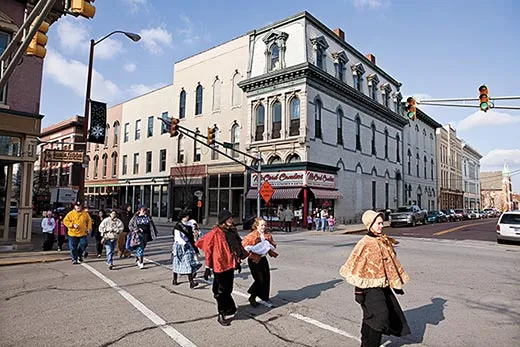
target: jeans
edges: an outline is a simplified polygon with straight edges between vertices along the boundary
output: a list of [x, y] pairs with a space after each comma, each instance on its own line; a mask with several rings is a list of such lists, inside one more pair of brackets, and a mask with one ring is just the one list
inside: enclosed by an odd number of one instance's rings
[[320, 225], [320, 218], [316, 218], [314, 219], [315, 229], [317, 231], [319, 231]]
[[144, 250], [146, 246], [147, 242], [146, 242], [145, 238], [140, 236], [141, 242], [141, 243], [136, 249], [136, 256], [139, 257], [143, 257], [144, 255]]
[[327, 219], [325, 218], [321, 218], [321, 229], [322, 231], [326, 231], [326, 230], [328, 223]]
[[113, 263], [113, 257], [115, 249], [117, 243], [117, 239], [115, 240], [106, 240], [105, 242], [106, 256], [106, 260], [107, 264], [112, 265]]
[[85, 236], [79, 237], [69, 236], [68, 239], [68, 244], [70, 252], [71, 257], [73, 261], [77, 261], [78, 259], [78, 254], [82, 257], [85, 250], [86, 250], [87, 246], [87, 237]]

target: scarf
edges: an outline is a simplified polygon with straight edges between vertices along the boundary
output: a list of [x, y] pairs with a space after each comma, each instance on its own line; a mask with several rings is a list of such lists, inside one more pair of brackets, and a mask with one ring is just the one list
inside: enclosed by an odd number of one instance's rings
[[346, 262], [340, 269], [340, 275], [345, 278], [346, 282], [360, 288], [389, 287], [397, 289], [401, 289], [403, 285], [409, 281], [409, 277], [397, 258], [393, 245], [399, 242], [385, 234], [377, 235], [370, 232], [358, 242]]
[[179, 222], [175, 225], [174, 229], [178, 230], [183, 234], [185, 235], [188, 240], [188, 242], [194, 246], [195, 242], [193, 231], [191, 226], [181, 223], [183, 222]]
[[248, 253], [242, 246], [242, 241], [235, 226], [234, 225], [230, 226], [226, 225], [227, 224], [223, 224], [218, 227], [223, 231], [225, 236], [227, 243], [234, 255], [240, 259], [244, 259], [248, 257]]

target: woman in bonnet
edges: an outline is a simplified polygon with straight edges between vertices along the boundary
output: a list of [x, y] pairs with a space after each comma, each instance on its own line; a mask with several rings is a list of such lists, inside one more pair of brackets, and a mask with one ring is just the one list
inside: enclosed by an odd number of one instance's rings
[[361, 331], [361, 347], [380, 346], [383, 333], [386, 335], [403, 336], [411, 333], [405, 317], [393, 292], [403, 295], [403, 285], [409, 281], [408, 275], [400, 264], [393, 246], [399, 242], [383, 233], [383, 214], [368, 209], [362, 216], [363, 224], [367, 227], [368, 233], [356, 245], [350, 256], [340, 270], [340, 275], [345, 278], [346, 282], [355, 286], [355, 301], [361, 305], [363, 312], [363, 317]]

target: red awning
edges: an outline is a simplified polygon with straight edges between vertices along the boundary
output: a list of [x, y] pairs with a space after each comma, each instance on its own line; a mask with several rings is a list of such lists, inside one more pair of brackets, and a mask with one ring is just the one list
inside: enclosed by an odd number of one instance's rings
[[[297, 199], [300, 193], [302, 188], [300, 187], [298, 188], [275, 188], [274, 191], [273, 195], [271, 199], [274, 200], [278, 200]], [[246, 197], [246, 199], [256, 199], [258, 194], [256, 189], [251, 189], [247, 192]]]
[[342, 193], [337, 190], [331, 190], [316, 188], [310, 188], [316, 199], [342, 199], [343, 197]]

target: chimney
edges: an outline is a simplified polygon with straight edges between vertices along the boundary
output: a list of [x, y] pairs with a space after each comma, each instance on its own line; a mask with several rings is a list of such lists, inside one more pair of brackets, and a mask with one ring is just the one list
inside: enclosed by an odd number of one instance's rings
[[376, 65], [376, 57], [370, 53], [369, 53], [365, 55], [367, 56], [366, 57], [372, 64]]
[[339, 28], [337, 28], [332, 31], [343, 41], [345, 41], [345, 35], [343, 31]]

